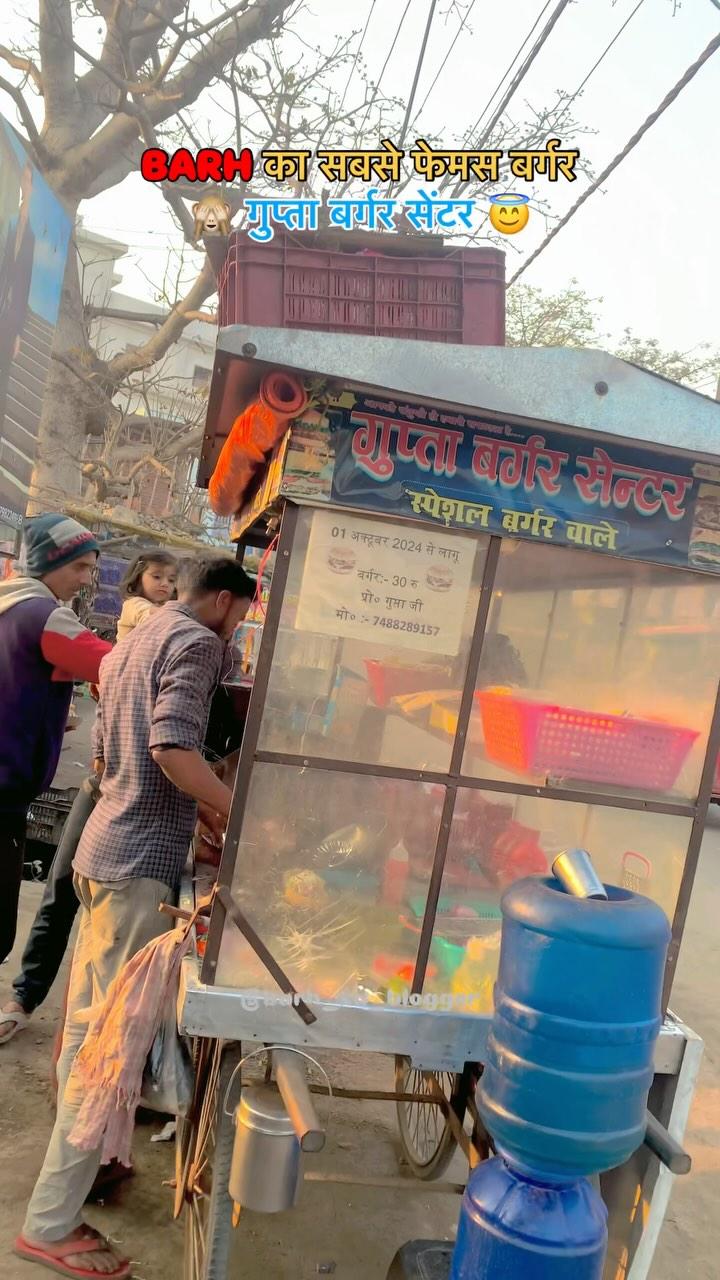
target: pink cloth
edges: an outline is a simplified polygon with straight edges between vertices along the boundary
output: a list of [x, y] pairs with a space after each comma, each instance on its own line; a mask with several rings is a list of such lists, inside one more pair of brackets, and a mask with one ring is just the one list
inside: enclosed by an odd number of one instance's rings
[[68, 1141], [80, 1150], [95, 1151], [102, 1147], [103, 1164], [115, 1158], [128, 1167], [131, 1163], [130, 1152], [135, 1114], [140, 1101], [143, 1075], [148, 1055], [161, 1022], [166, 1000], [178, 989], [180, 964], [190, 945], [191, 931], [168, 931], [152, 940], [127, 963], [110, 985], [106, 999], [95, 1015], [72, 1067], [70, 1083], [84, 1091], [84, 1099]]

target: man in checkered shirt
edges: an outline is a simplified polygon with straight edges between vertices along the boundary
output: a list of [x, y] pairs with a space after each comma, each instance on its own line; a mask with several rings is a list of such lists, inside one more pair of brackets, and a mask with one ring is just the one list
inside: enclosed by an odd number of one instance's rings
[[198, 817], [218, 841], [230, 811], [231, 793], [201, 756], [212, 695], [220, 680], [227, 643], [248, 609], [256, 586], [235, 560], [223, 557], [190, 561], [180, 575], [179, 597], [115, 647], [100, 666], [100, 697], [94, 749], [104, 764], [101, 796], [80, 840], [74, 863], [76, 891], [81, 904], [79, 933], [73, 960], [63, 1047], [58, 1066], [58, 1113], [43, 1167], [33, 1194], [20, 1241], [21, 1255], [46, 1266], [122, 1277], [130, 1274], [105, 1241], [82, 1222], [82, 1208], [100, 1167], [101, 1152], [82, 1153], [68, 1142], [82, 1099], [67, 1085], [72, 1063], [85, 1035], [88, 1006], [102, 1002], [112, 981], [135, 953], [168, 927], [159, 905], [174, 898]]

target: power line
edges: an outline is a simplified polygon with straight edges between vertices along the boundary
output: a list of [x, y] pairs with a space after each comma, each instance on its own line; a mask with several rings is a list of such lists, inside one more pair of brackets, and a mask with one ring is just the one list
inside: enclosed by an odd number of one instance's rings
[[490, 97], [486, 103], [474, 125], [467, 131], [464, 140], [469, 140], [479, 127], [481, 122], [496, 96], [511, 73], [514, 66], [553, 0], [547, 0], [532, 26], [525, 37]]
[[573, 0], [560, 0], [541, 32], [510, 84], [503, 98], [484, 131], [486, 137], [490, 135], [504, 113], [506, 108], [522, 80], [544, 45], [563, 12]]
[[625, 146], [587, 189], [529, 257], [524, 262], [511, 278], [506, 287], [513, 285], [517, 280], [570, 220], [584, 203], [605, 181], [634, 148], [653, 125], [677, 98], [682, 91], [709, 59], [720, 47], [720, 32], [709, 43], [699, 57], [688, 69], [666, 96], [655, 111], [651, 113]]
[[419, 119], [425, 106], [450, 58], [458, 40], [468, 22], [477, 0], [471, 0], [469, 7], [466, 11], [452, 42], [449, 47], [441, 64], [415, 116], [411, 127], [413, 128]]
[[367, 106], [363, 119], [359, 127], [358, 133], [361, 135], [368, 118], [371, 109], [377, 97], [383, 78], [391, 57], [393, 53], [410, 7], [412, 0], [407, 0], [405, 8], [401, 17], [392, 42], [373, 92], [371, 99]]
[[414, 76], [399, 140], [398, 147], [402, 149], [407, 131], [418, 83], [424, 60], [437, 2], [437, 0], [431, 0], [428, 17], [415, 70]]
[[559, 133], [566, 121], [571, 107], [597, 70], [636, 14], [645, 2], [645, 0], [638, 0], [637, 4], [628, 17], [623, 23], [585, 76], [578, 87], [565, 104], [555, 126], [555, 131]]
[[[503, 115], [514, 94], [549, 37], [553, 29], [563, 12], [573, 0], [560, 0], [529, 52], [513, 78], [504, 95], [484, 131], [486, 137], [491, 137], [493, 130]], [[458, 180], [452, 193], [456, 197], [462, 186], [462, 180]], [[547, 7], [547, 3], [540, 16], [544, 13]]]
[[590, 69], [581, 83], [565, 105], [564, 112], [567, 112], [572, 104], [586, 86], [590, 79], [598, 68], [631, 21], [645, 2], [645, 0], [638, 0], [637, 4], [625, 21], [608, 44], [603, 52]]
[[350, 70], [340, 103], [338, 110], [338, 117], [341, 114], [354, 73], [362, 50], [373, 13], [376, 6], [377, 0], [371, 0], [371, 4], [362, 34], [361, 39]]

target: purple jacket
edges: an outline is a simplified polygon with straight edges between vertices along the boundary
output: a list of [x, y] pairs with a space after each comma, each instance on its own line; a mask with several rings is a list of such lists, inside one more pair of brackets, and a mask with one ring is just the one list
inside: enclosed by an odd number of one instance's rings
[[0, 583], [0, 812], [21, 812], [51, 784], [59, 762], [73, 689], [73, 679], [97, 681], [100, 659], [112, 648], [85, 629], [70, 609], [61, 605], [43, 583], [27, 578], [14, 578]]

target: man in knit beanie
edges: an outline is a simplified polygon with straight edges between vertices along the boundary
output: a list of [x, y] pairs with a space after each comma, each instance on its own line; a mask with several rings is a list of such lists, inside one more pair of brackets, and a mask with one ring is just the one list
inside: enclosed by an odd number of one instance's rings
[[[25, 521], [21, 556], [14, 576], [0, 583], [0, 964], [4, 961], [14, 945], [20, 885], [22, 878], [27, 811], [30, 805], [52, 782], [58, 764], [75, 680], [98, 682], [100, 661], [113, 648], [84, 627], [67, 604], [83, 586], [89, 586], [100, 549], [92, 533], [75, 521], [60, 514], [47, 514]], [[12, 1020], [13, 1013], [2, 1012], [0, 1021]]]

